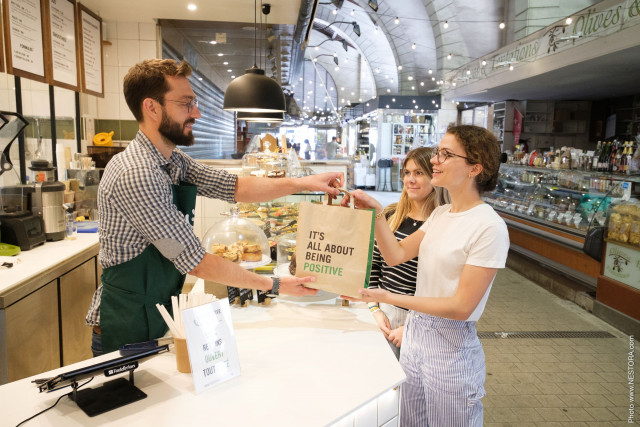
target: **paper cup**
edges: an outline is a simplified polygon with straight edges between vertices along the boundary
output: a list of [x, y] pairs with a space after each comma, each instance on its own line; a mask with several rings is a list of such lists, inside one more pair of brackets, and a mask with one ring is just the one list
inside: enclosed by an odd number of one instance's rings
[[177, 370], [182, 373], [191, 373], [191, 369], [186, 341], [186, 339], [178, 338], [174, 338], [174, 345], [175, 349]]

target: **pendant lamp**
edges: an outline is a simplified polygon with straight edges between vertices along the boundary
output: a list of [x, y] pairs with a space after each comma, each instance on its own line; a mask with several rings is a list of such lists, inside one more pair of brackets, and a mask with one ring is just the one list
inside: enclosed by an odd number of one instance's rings
[[223, 109], [229, 111], [261, 113], [268, 112], [273, 113], [278, 112], [282, 113], [286, 111], [286, 102], [283, 90], [279, 84], [273, 79], [266, 76], [264, 70], [257, 67], [256, 63], [257, 49], [257, 18], [256, 14], [257, 4], [257, 0], [254, 0], [254, 64], [252, 68], [246, 70], [245, 74], [233, 80], [226, 89], [224, 96]]
[[261, 122], [265, 123], [276, 122], [280, 122], [284, 121], [284, 112], [259, 112], [255, 113], [247, 112], [238, 112], [237, 119], [252, 122]]

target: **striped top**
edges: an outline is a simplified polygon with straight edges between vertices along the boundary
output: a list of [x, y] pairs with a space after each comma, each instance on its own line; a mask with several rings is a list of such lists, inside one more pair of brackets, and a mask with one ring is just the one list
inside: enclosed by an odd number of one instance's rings
[[[380, 252], [376, 242], [373, 252], [369, 288], [379, 288], [387, 290], [393, 293], [407, 295], [414, 295], [416, 288], [416, 281], [418, 261], [417, 257], [398, 265], [392, 267], [387, 265]], [[398, 241], [402, 240], [420, 228], [424, 221], [415, 220], [411, 218], [406, 218], [394, 234]], [[398, 307], [400, 308], [406, 311], [406, 308]]]
[[[140, 255], [149, 245], [154, 244], [165, 257], [174, 263], [177, 270], [185, 274], [198, 265], [204, 257], [205, 251], [189, 222], [173, 203], [172, 184], [189, 183], [197, 186], [197, 195], [217, 198], [234, 203], [237, 176], [197, 162], [176, 147], [167, 160], [140, 130], [124, 151], [114, 156], [107, 165], [100, 183], [98, 194], [99, 226], [99, 239], [100, 243], [99, 260], [101, 267], [106, 268], [124, 263]], [[99, 324], [99, 309], [102, 290], [101, 285], [95, 293], [86, 320], [89, 325]]]

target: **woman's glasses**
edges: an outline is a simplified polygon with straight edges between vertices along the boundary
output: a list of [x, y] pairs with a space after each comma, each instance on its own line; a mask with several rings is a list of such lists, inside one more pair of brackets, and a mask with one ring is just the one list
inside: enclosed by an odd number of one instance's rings
[[434, 151], [431, 157], [436, 158], [438, 163], [444, 163], [448, 158], [453, 157], [458, 157], [466, 160], [471, 162], [469, 158], [464, 156], [453, 153], [447, 151], [442, 149], [437, 149], [439, 150]]

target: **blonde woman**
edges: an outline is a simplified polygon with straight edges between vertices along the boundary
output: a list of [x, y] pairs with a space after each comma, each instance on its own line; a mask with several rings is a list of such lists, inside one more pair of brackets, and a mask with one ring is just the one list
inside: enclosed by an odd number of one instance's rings
[[[400, 241], [420, 228], [426, 219], [437, 206], [447, 203], [448, 196], [445, 190], [431, 186], [432, 170], [432, 165], [430, 161], [433, 149], [422, 147], [410, 151], [404, 160], [402, 165], [403, 189], [398, 203], [390, 205], [384, 210], [384, 215], [397, 240]], [[415, 295], [418, 260], [416, 257], [396, 266], [390, 266], [384, 261], [376, 244], [374, 248], [369, 287], [383, 289], [396, 294], [407, 295]], [[399, 358], [402, 341], [402, 335], [408, 310], [391, 304], [374, 302], [369, 304], [369, 308], [381, 330], [387, 339], [395, 355]]]

